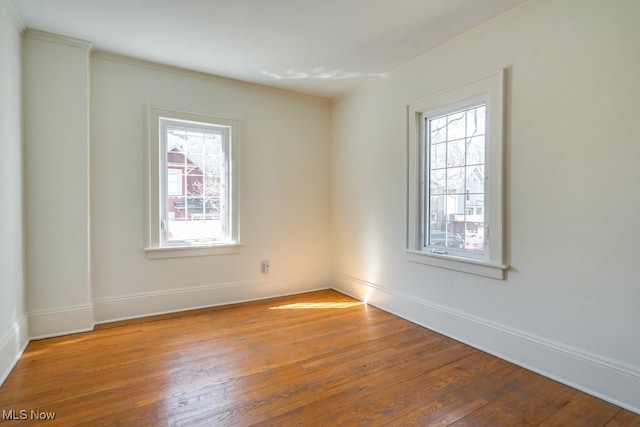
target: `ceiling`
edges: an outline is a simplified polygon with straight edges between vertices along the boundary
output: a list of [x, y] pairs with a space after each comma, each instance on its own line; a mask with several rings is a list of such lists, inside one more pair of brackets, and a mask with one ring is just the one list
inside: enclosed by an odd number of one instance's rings
[[426, 51], [528, 0], [199, 0], [11, 0], [26, 28], [39, 30], [90, 41], [95, 49], [225, 77], [330, 99], [370, 79], [380, 76]]

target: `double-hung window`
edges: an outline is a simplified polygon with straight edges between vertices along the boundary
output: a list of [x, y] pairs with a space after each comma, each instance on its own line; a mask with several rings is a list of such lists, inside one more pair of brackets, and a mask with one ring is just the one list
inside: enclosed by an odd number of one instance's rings
[[409, 105], [409, 189], [410, 193], [408, 250], [411, 261], [492, 277], [501, 278], [505, 269], [503, 241], [503, 71], [491, 75], [433, 95]]
[[148, 238], [147, 253], [150, 258], [200, 255], [235, 252], [238, 241], [238, 193], [237, 188], [238, 120], [150, 107], [149, 114], [148, 186], [149, 190], [148, 211]]

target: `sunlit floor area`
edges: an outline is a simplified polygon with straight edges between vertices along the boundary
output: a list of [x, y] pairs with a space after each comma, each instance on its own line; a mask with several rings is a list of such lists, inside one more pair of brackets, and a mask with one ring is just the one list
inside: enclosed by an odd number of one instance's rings
[[336, 292], [331, 290], [101, 325], [92, 332], [32, 342], [0, 390], [1, 423], [11, 420], [10, 425], [33, 425], [35, 419], [46, 420], [46, 425], [89, 425], [264, 426], [405, 425], [505, 426], [526, 425], [559, 426], [640, 426], [640, 416], [516, 366]]

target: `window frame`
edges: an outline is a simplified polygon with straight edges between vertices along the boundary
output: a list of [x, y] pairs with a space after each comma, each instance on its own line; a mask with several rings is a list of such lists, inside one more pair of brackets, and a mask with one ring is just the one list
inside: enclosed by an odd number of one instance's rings
[[[409, 261], [499, 279], [504, 279], [504, 272], [508, 267], [505, 262], [504, 237], [504, 163], [503, 159], [504, 141], [504, 70], [501, 69], [493, 73], [448, 89], [433, 94], [411, 103], [408, 107], [408, 219], [407, 252]], [[425, 136], [426, 128], [425, 124], [429, 116], [434, 118], [470, 107], [483, 102], [487, 114], [485, 138], [485, 200], [483, 210], [485, 221], [485, 251], [481, 254], [472, 251], [458, 250], [432, 252], [432, 248], [425, 242], [428, 230], [429, 194], [429, 143]]]
[[[148, 105], [148, 135], [146, 171], [147, 179], [146, 221], [146, 244], [144, 249], [148, 259], [214, 255], [240, 252], [241, 248], [239, 230], [239, 186], [238, 177], [240, 130], [239, 120], [206, 114], [189, 112]], [[184, 122], [189, 127], [197, 128], [206, 125], [228, 128], [229, 134], [224, 153], [227, 163], [225, 196], [228, 200], [228, 212], [225, 226], [227, 227], [225, 239], [185, 244], [164, 244], [162, 225], [166, 203], [166, 190], [168, 190], [168, 173], [162, 173], [167, 167], [165, 151], [166, 147], [164, 132], [167, 122]]]

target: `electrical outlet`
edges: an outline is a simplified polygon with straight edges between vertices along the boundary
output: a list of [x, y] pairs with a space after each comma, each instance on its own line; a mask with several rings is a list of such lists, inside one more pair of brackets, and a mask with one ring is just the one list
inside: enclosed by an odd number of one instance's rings
[[269, 260], [262, 260], [261, 265], [261, 269], [262, 273], [269, 273], [270, 268], [270, 264]]

